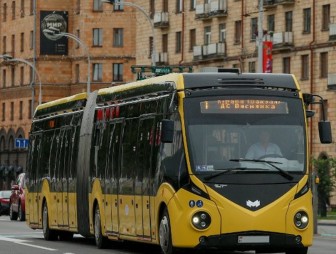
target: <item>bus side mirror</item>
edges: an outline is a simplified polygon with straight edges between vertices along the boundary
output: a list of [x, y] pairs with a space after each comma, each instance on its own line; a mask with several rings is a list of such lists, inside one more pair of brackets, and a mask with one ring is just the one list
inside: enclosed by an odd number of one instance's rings
[[162, 119], [162, 124], [161, 141], [163, 143], [171, 143], [173, 142], [174, 134], [174, 121], [172, 120], [164, 119], [163, 121]]
[[330, 122], [324, 121], [320, 121], [318, 124], [319, 133], [320, 141], [320, 142], [324, 144], [328, 144], [332, 143], [332, 135], [331, 126]]

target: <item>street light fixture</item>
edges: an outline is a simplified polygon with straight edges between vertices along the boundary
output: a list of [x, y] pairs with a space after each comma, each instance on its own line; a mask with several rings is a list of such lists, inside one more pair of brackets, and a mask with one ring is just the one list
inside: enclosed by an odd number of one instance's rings
[[155, 40], [155, 35], [154, 24], [152, 20], [143, 7], [140, 6], [134, 3], [121, 1], [122, 0], [101, 0], [101, 2], [106, 3], [108, 3], [114, 5], [124, 5], [136, 8], [144, 14], [147, 20], [150, 24], [152, 32], [153, 41], [152, 54], [151, 58], [152, 62], [152, 66], [155, 66], [155, 45], [156, 45]]
[[[7, 54], [3, 55], [0, 55], [0, 58], [4, 59], [5, 62], [19, 62], [24, 63], [31, 67], [35, 73], [38, 79], [39, 83], [39, 105], [42, 104], [42, 86], [40, 77], [37, 71], [37, 70], [33, 64], [23, 59], [19, 58], [14, 58], [11, 56]], [[33, 87], [33, 79], [31, 82], [31, 87]], [[35, 103], [32, 103], [32, 107], [34, 107], [33, 104]]]
[[63, 36], [66, 37], [70, 38], [74, 40], [82, 46], [87, 56], [88, 65], [87, 68], [87, 94], [89, 94], [91, 89], [91, 82], [90, 84], [91, 78], [91, 69], [90, 71], [91, 65], [90, 56], [89, 51], [87, 47], [78, 37], [73, 34], [64, 32], [60, 32], [59, 29], [53, 27], [49, 27], [49, 28], [43, 30], [43, 33], [51, 35], [53, 35], [57, 40], [63, 37]]

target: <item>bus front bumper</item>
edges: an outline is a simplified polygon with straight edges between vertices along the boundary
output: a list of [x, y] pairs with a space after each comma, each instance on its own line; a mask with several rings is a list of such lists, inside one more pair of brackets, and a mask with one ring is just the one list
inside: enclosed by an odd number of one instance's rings
[[307, 247], [302, 244], [302, 239], [300, 235], [293, 235], [280, 233], [257, 231], [249, 231], [251, 232], [246, 232], [217, 235], [207, 237], [205, 236], [199, 239], [200, 242], [197, 248], [202, 249], [209, 249], [232, 250], [243, 251], [250, 250], [279, 252], [291, 249], [299, 248], [299, 249]]

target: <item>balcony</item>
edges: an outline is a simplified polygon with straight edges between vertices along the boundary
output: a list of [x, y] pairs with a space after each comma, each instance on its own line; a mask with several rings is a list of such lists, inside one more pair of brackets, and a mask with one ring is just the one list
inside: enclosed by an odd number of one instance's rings
[[336, 23], [332, 24], [329, 24], [329, 41], [336, 41]]
[[158, 64], [167, 64], [168, 62], [168, 56], [167, 52], [158, 52], [160, 53], [156, 53], [155, 56], [155, 63]]
[[273, 0], [277, 3], [275, 4], [282, 5], [291, 5], [295, 4], [295, 0]]
[[193, 51], [193, 56], [194, 56], [193, 60], [196, 61], [205, 61], [212, 60], [223, 59], [224, 56], [225, 58], [226, 52], [226, 47], [224, 42], [220, 42], [222, 43], [216, 43], [205, 45], [198, 46], [194, 46]]
[[154, 14], [154, 27], [159, 28], [165, 28], [169, 27], [169, 13], [167, 12], [158, 12]]
[[212, 0], [208, 3], [204, 4], [196, 5], [196, 19], [209, 19], [215, 17], [226, 17], [227, 15], [227, 0]]
[[328, 89], [332, 89], [335, 90], [336, 88], [336, 74], [334, 73], [332, 74], [328, 74], [328, 84], [327, 82]]
[[263, 7], [266, 9], [274, 8], [278, 5], [276, 5], [276, 0], [264, 0], [263, 3]]
[[277, 33], [274, 33], [272, 38], [273, 44], [273, 51], [276, 50], [289, 50], [294, 46], [293, 37], [293, 32], [281, 32]]

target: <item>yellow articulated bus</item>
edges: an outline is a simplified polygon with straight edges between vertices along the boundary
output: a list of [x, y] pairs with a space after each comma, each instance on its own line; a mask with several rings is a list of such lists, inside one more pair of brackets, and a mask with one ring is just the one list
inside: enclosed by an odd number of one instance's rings
[[[87, 237], [94, 236], [97, 247], [103, 248], [109, 240], [125, 240], [160, 244], [163, 254], [171, 254], [182, 248], [230, 250], [250, 250], [296, 254], [306, 253], [313, 240], [313, 218], [307, 135], [307, 117], [314, 115], [308, 109], [308, 104], [320, 102], [314, 100], [314, 95], [303, 94], [294, 76], [287, 74], [251, 74], [232, 72], [170, 74], [96, 91], [89, 94], [80, 94], [43, 104], [36, 109], [31, 128], [26, 180], [26, 212], [27, 224], [34, 229], [42, 229], [46, 240], [64, 239], [71, 240], [75, 232]], [[331, 143], [330, 123], [324, 120], [319, 123], [321, 143]]]

